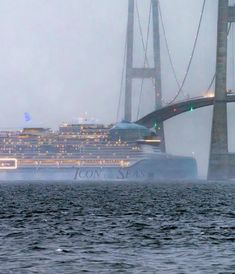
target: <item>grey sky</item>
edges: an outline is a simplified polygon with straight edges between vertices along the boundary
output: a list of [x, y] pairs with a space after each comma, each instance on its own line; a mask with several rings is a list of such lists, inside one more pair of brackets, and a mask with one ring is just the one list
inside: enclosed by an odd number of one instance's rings
[[[1, 42], [0, 51], [1, 61], [0, 65], [1, 85], [1, 126], [21, 126], [24, 111], [31, 113], [34, 123], [54, 126], [63, 121], [70, 121], [75, 117], [83, 116], [86, 111], [89, 116], [96, 117], [105, 122], [113, 122], [116, 118], [117, 99], [119, 91], [127, 13], [127, 0], [118, 1], [114, 0], [21, 0], [1, 0], [0, 19], [0, 36]], [[196, 29], [201, 7], [201, 1], [189, 0], [162, 0], [161, 4], [170, 46], [178, 74], [180, 79], [182, 79], [190, 53]], [[198, 67], [206, 72], [199, 75], [200, 81], [196, 80], [197, 86], [193, 85], [194, 89], [189, 92], [196, 95], [198, 90], [204, 89], [211, 71], [211, 61], [210, 51], [214, 59], [214, 36], [216, 13], [216, 3], [212, 0], [208, 0], [205, 19], [202, 29], [211, 35], [201, 35], [200, 44], [205, 50], [196, 55], [198, 66], [193, 65], [191, 76]], [[164, 50], [164, 43], [162, 47], [163, 87], [164, 98], [169, 99], [174, 94], [176, 87], [171, 75]], [[148, 21], [146, 11], [149, 4], [149, 0], [139, 2], [143, 25]], [[136, 53], [141, 56], [142, 52], [140, 41], [136, 32], [137, 49]], [[185, 89], [191, 89], [191, 84], [194, 79], [189, 80]]]
[[10, 1], [1, 1], [0, 30], [1, 44], [0, 49], [1, 63], [0, 67], [1, 81], [1, 117], [0, 121], [2, 126], [20, 126], [23, 120], [23, 112], [28, 111], [32, 116], [35, 124], [45, 124], [53, 126], [63, 121], [68, 121], [83, 114], [87, 111], [89, 115], [97, 117], [109, 122], [114, 119], [112, 114], [106, 119], [106, 112], [111, 113], [116, 105], [117, 87], [119, 83], [121, 49], [123, 48], [123, 38], [125, 31], [126, 1], [109, 1], [70, 0]]
[[[94, 117], [105, 123], [116, 122], [117, 102], [119, 94], [127, 16], [127, 0], [0, 0], [0, 37], [1, 41], [0, 50], [0, 85], [1, 95], [0, 106], [1, 110], [0, 119], [0, 127], [20, 127], [28, 125], [24, 121], [24, 112], [29, 112], [32, 117], [32, 125], [57, 127], [62, 121], [71, 122], [87, 113], [89, 117]], [[202, 0], [161, 0], [161, 6], [170, 47], [179, 80], [182, 81], [192, 48], [202, 5]], [[207, 156], [201, 152], [207, 151], [209, 147], [209, 136], [211, 117], [211, 107], [172, 119], [165, 124], [166, 128], [168, 144], [167, 148], [172, 153], [190, 155], [193, 151], [198, 158], [201, 166], [206, 166]], [[201, 95], [207, 87], [214, 72], [215, 62], [216, 27], [217, 13], [217, 0], [207, 0], [206, 8], [194, 61], [187, 81], [184, 90], [191, 96]], [[171, 99], [176, 92], [177, 88], [171, 73], [164, 44], [162, 40], [162, 68], [163, 96], [166, 101]], [[140, 9], [144, 30], [146, 30], [149, 0], [142, 1], [138, 0], [138, 4]], [[137, 32], [136, 63], [141, 63], [143, 53]], [[147, 102], [141, 109], [142, 115], [150, 110]], [[179, 139], [184, 143], [185, 150], [181, 152]], [[229, 84], [232, 88], [233, 81], [229, 80]], [[176, 146], [175, 139], [176, 134], [178, 142]], [[229, 113], [233, 112], [230, 106]], [[235, 133], [231, 128], [230, 133]], [[136, 99], [139, 91], [136, 91]]]

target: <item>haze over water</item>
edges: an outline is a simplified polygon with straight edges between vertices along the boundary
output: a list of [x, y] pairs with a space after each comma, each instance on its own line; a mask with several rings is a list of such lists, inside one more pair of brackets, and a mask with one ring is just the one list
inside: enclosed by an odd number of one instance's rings
[[179, 182], [147, 184], [143, 183], [72, 183], [68, 182], [58, 183], [39, 183], [31, 182], [15, 183], [5, 182], [0, 184], [0, 273], [8, 274], [15, 273], [77, 273], [81, 272], [102, 273], [229, 273], [235, 273], [235, 188], [234, 183], [228, 182], [221, 183], [215, 182]]

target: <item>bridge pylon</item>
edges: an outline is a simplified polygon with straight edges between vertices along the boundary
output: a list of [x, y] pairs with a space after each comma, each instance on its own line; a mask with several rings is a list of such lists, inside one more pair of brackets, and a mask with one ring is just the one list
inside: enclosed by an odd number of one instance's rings
[[[125, 96], [125, 100], [124, 117], [126, 121], [132, 121], [132, 98], [133, 94], [132, 85], [133, 79], [153, 79], [154, 83], [155, 103], [155, 109], [158, 109], [162, 107], [161, 79], [161, 71], [160, 48], [159, 20], [159, 8], [158, 10], [159, 0], [151, 0], [152, 16], [152, 27], [153, 45], [154, 67], [148, 67], [137, 68], [133, 66], [133, 58], [134, 38], [135, 4], [135, 0], [129, 0], [128, 5], [128, 20], [127, 29], [126, 66], [126, 79]], [[164, 132], [163, 123], [158, 124], [158, 133], [161, 138], [161, 147], [164, 152], [165, 150]]]
[[212, 123], [211, 138], [211, 142], [209, 159], [208, 176], [208, 180], [218, 180], [229, 179], [230, 177], [234, 177], [235, 171], [235, 154], [228, 153], [228, 140], [227, 117], [227, 90], [226, 86], [227, 78], [227, 42], [228, 28], [229, 24], [235, 22], [235, 7], [229, 6], [228, 0], [219, 0], [218, 7], [217, 39], [216, 69], [215, 88], [214, 104], [213, 113]]

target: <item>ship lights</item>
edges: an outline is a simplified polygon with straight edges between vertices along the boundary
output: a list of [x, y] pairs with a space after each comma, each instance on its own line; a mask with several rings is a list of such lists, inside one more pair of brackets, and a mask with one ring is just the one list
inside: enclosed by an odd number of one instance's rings
[[0, 170], [13, 169], [17, 169], [17, 159], [15, 158], [0, 158]]

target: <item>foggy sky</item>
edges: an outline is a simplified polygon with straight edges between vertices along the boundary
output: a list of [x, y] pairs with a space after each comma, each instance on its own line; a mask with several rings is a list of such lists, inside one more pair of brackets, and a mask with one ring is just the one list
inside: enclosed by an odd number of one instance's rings
[[[126, 29], [128, 0], [6, 0], [0, 0], [0, 87], [1, 93], [0, 110], [0, 128], [21, 127], [29, 125], [57, 127], [61, 122], [75, 122], [77, 118], [85, 115], [96, 118], [101, 122], [108, 123], [115, 122], [119, 95]], [[203, 0], [160, 0], [169, 45], [179, 80], [182, 81], [191, 52], [197, 28]], [[183, 155], [195, 155], [199, 163], [200, 173], [204, 174], [207, 167], [211, 121], [211, 108], [205, 108], [171, 119], [165, 123], [166, 130], [167, 150], [172, 153]], [[193, 63], [184, 89], [185, 93], [192, 97], [201, 95], [207, 88], [215, 69], [217, 1], [213, 0], [207, 0], [201, 31]], [[164, 42], [162, 38], [161, 43], [162, 83], [163, 95], [164, 100], [169, 101], [178, 90], [171, 72]], [[143, 61], [143, 53], [136, 22], [136, 30], [135, 63], [140, 66]], [[149, 0], [142, 1], [138, 0], [144, 31], [146, 31]], [[151, 104], [147, 103], [141, 107], [141, 115], [151, 111]], [[30, 113], [32, 121], [28, 123], [24, 122], [24, 112]], [[234, 79], [230, 77], [228, 81], [229, 87], [233, 88]], [[234, 68], [229, 62], [229, 73], [232, 75]], [[230, 140], [230, 148], [235, 150], [235, 144]], [[149, 95], [144, 94], [143, 102], [147, 101]], [[234, 135], [235, 129], [230, 128], [229, 132]], [[229, 105], [229, 113], [233, 112], [233, 108]], [[138, 96], [138, 91], [136, 91], [134, 102]], [[139, 89], [138, 81], [134, 86]], [[120, 113], [119, 120], [124, 116]], [[232, 118], [228, 119], [232, 125]]]

